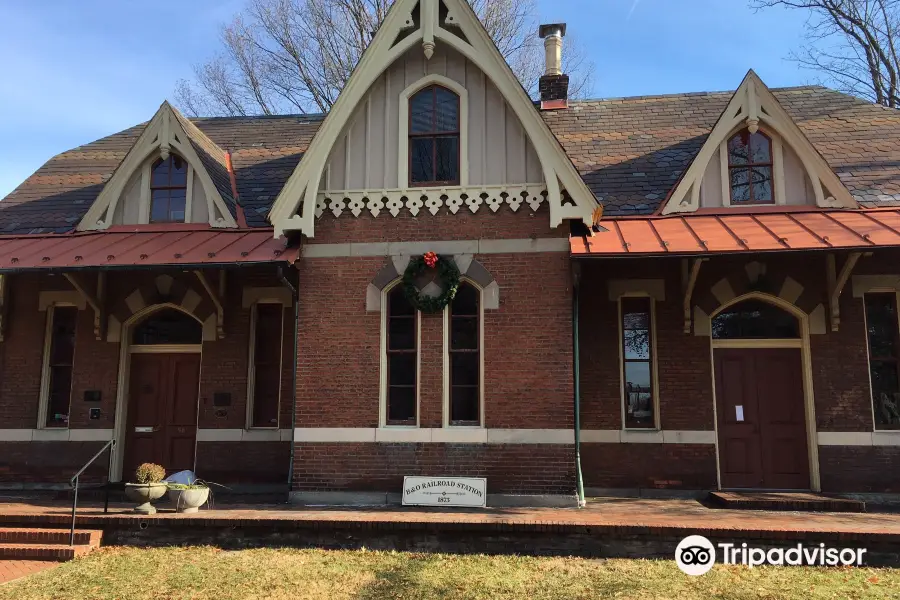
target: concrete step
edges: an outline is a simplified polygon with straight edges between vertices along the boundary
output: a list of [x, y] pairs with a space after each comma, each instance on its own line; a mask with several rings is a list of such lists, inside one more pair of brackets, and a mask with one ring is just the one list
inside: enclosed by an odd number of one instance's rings
[[13, 544], [0, 544], [0, 560], [35, 560], [56, 561], [60, 562], [72, 560], [73, 558], [85, 555], [95, 549], [88, 545], [81, 545], [71, 546], [59, 544], [29, 544], [15, 543]]
[[866, 512], [865, 502], [846, 498], [827, 496], [821, 494], [809, 492], [718, 491], [709, 493], [709, 501], [713, 506], [730, 509], [792, 511], [819, 512]]
[[[70, 540], [70, 530], [61, 529], [17, 527], [0, 527], [0, 544], [55, 544], [68, 545]], [[75, 545], [85, 545], [93, 547], [99, 547], [102, 537], [102, 530], [91, 530], [75, 529]]]

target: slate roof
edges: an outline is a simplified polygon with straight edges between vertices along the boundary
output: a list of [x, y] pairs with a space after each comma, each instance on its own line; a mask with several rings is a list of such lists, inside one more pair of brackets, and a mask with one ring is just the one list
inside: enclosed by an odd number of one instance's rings
[[[569, 109], [541, 113], [610, 217], [654, 213], [701, 146], [734, 92], [712, 92], [571, 102]], [[900, 206], [900, 111], [881, 107], [823, 87], [811, 86], [771, 90], [863, 207]], [[224, 198], [231, 199], [230, 181], [224, 166], [224, 150], [231, 151], [240, 198], [249, 226], [266, 226], [265, 214], [302, 156], [324, 116], [294, 116], [201, 118], [189, 120], [197, 127], [185, 127]], [[0, 233], [66, 232], [74, 227], [146, 125], [142, 124], [53, 157], [0, 203]]]

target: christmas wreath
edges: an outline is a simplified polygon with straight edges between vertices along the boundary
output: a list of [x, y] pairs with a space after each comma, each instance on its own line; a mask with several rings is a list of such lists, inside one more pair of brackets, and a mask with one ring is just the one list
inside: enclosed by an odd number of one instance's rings
[[[436, 313], [442, 311], [455, 296], [459, 285], [460, 275], [458, 267], [452, 258], [437, 255], [433, 252], [428, 252], [423, 255], [412, 258], [403, 274], [402, 283], [406, 297], [417, 310], [427, 313]], [[435, 297], [422, 294], [416, 286], [416, 281], [429, 270], [437, 270], [437, 276], [435, 281], [442, 291], [440, 295]]]

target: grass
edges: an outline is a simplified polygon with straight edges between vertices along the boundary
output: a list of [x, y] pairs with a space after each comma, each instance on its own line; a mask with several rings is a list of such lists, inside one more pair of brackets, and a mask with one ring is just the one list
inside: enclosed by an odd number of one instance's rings
[[0, 587], [1, 599], [27, 600], [51, 598], [111, 599], [115, 598], [160, 599], [356, 599], [450, 599], [521, 600], [614, 598], [619, 600], [798, 599], [884, 599], [900, 597], [900, 570], [860, 568], [732, 567], [716, 566], [710, 573], [696, 578], [683, 575], [672, 561], [632, 560], [601, 560], [507, 556], [419, 554], [394, 552], [269, 549], [226, 551], [211, 547], [143, 549], [111, 547]]

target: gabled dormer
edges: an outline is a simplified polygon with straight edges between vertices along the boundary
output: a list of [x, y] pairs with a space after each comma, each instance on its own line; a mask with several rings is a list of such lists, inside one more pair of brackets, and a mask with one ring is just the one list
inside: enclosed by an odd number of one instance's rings
[[[275, 201], [269, 215], [276, 235], [293, 230], [313, 237], [317, 218], [383, 218], [500, 211], [548, 211], [548, 227], [556, 227], [566, 219], [579, 219], [589, 224], [598, 203], [466, 0], [396, 0], [291, 177]], [[560, 42], [562, 28], [558, 26], [552, 43]]]
[[698, 153], [661, 208], [661, 214], [686, 213], [702, 209], [723, 210], [752, 207], [802, 205], [824, 208], [857, 208], [857, 203], [838, 177], [759, 77], [751, 69], [737, 89]]
[[213, 227], [238, 227], [228, 204], [234, 205], [231, 189], [231, 180], [225, 152], [168, 103], [164, 102], [106, 184], [78, 226], [77, 230], [102, 230], [114, 225], [136, 225], [182, 223], [207, 224]]

